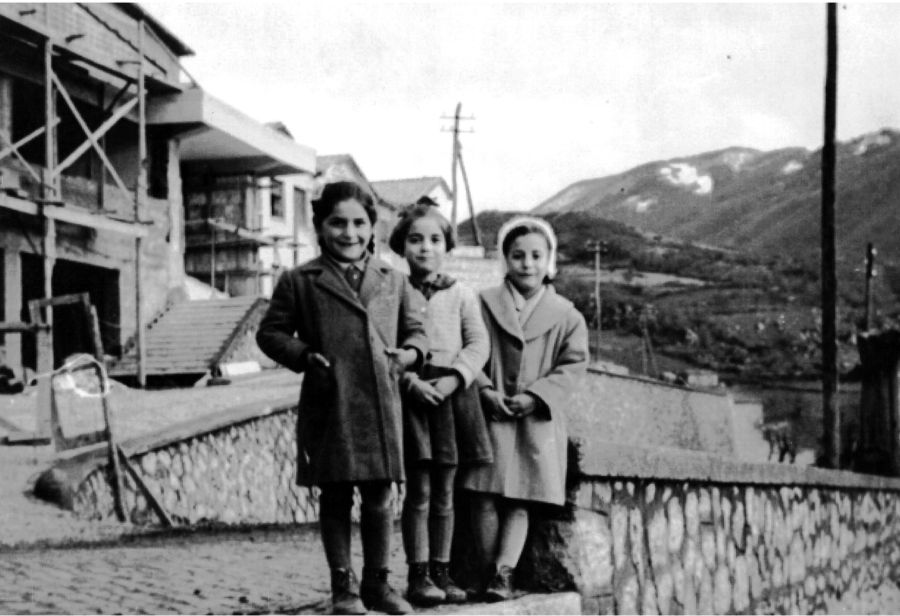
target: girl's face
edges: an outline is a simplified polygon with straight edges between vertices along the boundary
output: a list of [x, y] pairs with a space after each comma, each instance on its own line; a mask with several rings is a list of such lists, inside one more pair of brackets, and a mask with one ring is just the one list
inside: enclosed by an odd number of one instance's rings
[[549, 259], [549, 248], [547, 240], [543, 235], [536, 233], [528, 233], [517, 238], [513, 241], [506, 256], [507, 276], [511, 283], [526, 297], [532, 294], [541, 287], [547, 274]]
[[417, 219], [412, 223], [406, 236], [404, 254], [413, 275], [423, 277], [440, 270], [446, 250], [446, 242], [444, 234], [438, 221], [428, 215]]
[[330, 215], [323, 220], [320, 228], [317, 232], [325, 250], [338, 261], [351, 263], [358, 261], [364, 257], [373, 233], [372, 224], [365, 209], [361, 203], [355, 199], [347, 199], [336, 204]]

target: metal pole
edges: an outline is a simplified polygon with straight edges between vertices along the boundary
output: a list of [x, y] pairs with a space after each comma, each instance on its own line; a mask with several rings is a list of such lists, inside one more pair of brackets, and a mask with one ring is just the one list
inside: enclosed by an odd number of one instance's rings
[[[146, 169], [147, 159], [146, 126], [146, 107], [144, 57], [144, 48], [145, 28], [143, 20], [138, 20], [138, 114], [139, 118], [138, 143], [138, 163], [137, 184], [135, 192], [135, 202], [134, 219], [136, 223], [140, 224], [147, 187]], [[138, 235], [135, 239], [135, 291], [137, 366], [137, 379], [139, 387], [146, 387], [146, 350], [144, 336], [144, 327], [142, 311], [142, 238]]]
[[211, 297], [215, 297], [215, 293], [216, 289], [215, 285], [216, 273], [216, 229], [212, 220], [208, 219], [208, 224], [210, 228], [210, 277]]
[[595, 304], [595, 317], [596, 321], [595, 336], [595, 359], [599, 359], [599, 354], [601, 339], [601, 313], [600, 276], [600, 258], [601, 246], [599, 240], [594, 247], [594, 278], [595, 286], [594, 290]]
[[451, 227], [455, 236], [457, 229], [457, 168], [459, 148], [458, 134], [461, 109], [461, 102], [459, 102], [456, 107], [454, 118], [453, 137], [452, 167], [451, 178], [452, 203], [451, 216]]
[[822, 258], [821, 267], [822, 289], [822, 327], [823, 437], [824, 464], [830, 468], [840, 468], [840, 414], [836, 395], [838, 375], [836, 329], [836, 294], [837, 290], [835, 244], [835, 142], [837, 75], [837, 5], [829, 2], [826, 6], [827, 14], [827, 55], [825, 89], [824, 140], [822, 155], [822, 201], [821, 206], [822, 228], [821, 246]]
[[877, 252], [872, 243], [867, 243], [866, 264], [865, 293], [865, 308], [864, 325], [863, 330], [868, 331], [872, 327], [873, 319], [873, 299], [872, 284], [875, 274], [874, 263]]

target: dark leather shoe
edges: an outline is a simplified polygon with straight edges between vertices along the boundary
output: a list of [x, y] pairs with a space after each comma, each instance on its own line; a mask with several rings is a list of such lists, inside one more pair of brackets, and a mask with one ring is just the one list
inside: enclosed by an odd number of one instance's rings
[[436, 605], [445, 601], [446, 595], [444, 591], [438, 587], [429, 575], [429, 570], [428, 563], [423, 562], [409, 564], [408, 587], [406, 597], [411, 604], [424, 607]]
[[467, 601], [468, 596], [467, 592], [458, 586], [450, 576], [449, 571], [449, 563], [436, 561], [431, 561], [431, 578], [436, 586], [445, 593], [444, 603], [453, 604], [463, 603]]
[[509, 600], [512, 595], [512, 582], [513, 568], [505, 565], [500, 565], [496, 570], [485, 589], [483, 599], [487, 602], [496, 602]]
[[331, 570], [332, 606], [332, 614], [366, 615], [367, 611], [361, 599], [357, 579], [352, 569], [339, 568]]
[[370, 610], [383, 612], [393, 615], [409, 614], [413, 611], [412, 606], [388, 584], [389, 569], [374, 569], [363, 568], [363, 580], [360, 585], [360, 597], [365, 607]]

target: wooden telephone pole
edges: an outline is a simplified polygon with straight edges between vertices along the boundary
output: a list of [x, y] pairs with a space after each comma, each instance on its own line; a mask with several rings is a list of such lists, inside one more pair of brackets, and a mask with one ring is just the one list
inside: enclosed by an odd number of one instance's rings
[[838, 376], [836, 328], [836, 297], [837, 293], [835, 243], [835, 154], [836, 103], [837, 85], [837, 4], [827, 3], [827, 49], [824, 114], [824, 141], [822, 153], [821, 251], [822, 255], [821, 269], [822, 287], [822, 370], [823, 392], [823, 460], [826, 467], [835, 469], [839, 468], [841, 454], [840, 429], [841, 422], [836, 393]]
[[[457, 211], [458, 197], [457, 168], [461, 171], [467, 199], [475, 244], [479, 246], [483, 245], [481, 236], [475, 216], [475, 212], [467, 174], [462, 156], [462, 149], [459, 134], [463, 132], [473, 133], [471, 129], [460, 129], [460, 121], [475, 120], [474, 116], [461, 117], [461, 102], [458, 102], [453, 117], [443, 116], [442, 119], [453, 120], [453, 127], [449, 132], [453, 132], [452, 157], [451, 186], [452, 196], [451, 226], [455, 235], [457, 230]], [[448, 132], [445, 128], [442, 132]]]

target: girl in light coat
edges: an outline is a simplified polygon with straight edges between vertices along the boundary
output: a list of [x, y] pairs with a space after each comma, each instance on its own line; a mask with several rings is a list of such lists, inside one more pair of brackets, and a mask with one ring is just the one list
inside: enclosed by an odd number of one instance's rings
[[527, 535], [530, 503], [564, 504], [567, 454], [566, 405], [586, 369], [588, 358], [587, 329], [583, 316], [549, 284], [555, 273], [557, 239], [551, 227], [543, 220], [524, 217], [513, 219], [501, 228], [498, 238], [506, 270], [504, 283], [481, 293], [482, 310], [491, 341], [491, 353], [483, 373], [477, 378], [482, 405], [488, 418], [495, 462], [468, 472], [461, 485], [474, 493], [475, 529], [484, 559], [490, 564], [483, 599], [498, 602], [511, 596], [511, 577], [521, 555]]
[[403, 540], [409, 566], [407, 599], [415, 605], [465, 602], [468, 596], [449, 576], [450, 547], [454, 528], [453, 488], [458, 468], [492, 461], [490, 440], [474, 380], [481, 372], [489, 354], [488, 335], [483, 322], [478, 298], [473, 291], [441, 271], [444, 255], [455, 246], [452, 228], [435, 205], [420, 203], [409, 208], [391, 235], [391, 249], [406, 258], [410, 269], [410, 281], [428, 300], [428, 316], [426, 323], [428, 350], [424, 367], [418, 372], [407, 372], [404, 378], [404, 435], [407, 485], [402, 517]]

